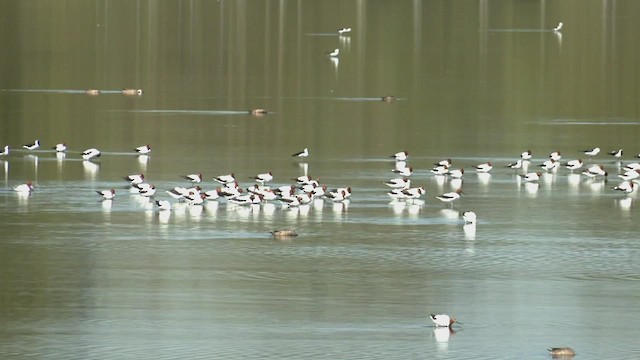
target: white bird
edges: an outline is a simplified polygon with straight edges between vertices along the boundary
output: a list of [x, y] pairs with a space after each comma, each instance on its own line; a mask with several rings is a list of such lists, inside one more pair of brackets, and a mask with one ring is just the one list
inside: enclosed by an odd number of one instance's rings
[[85, 160], [90, 160], [96, 157], [100, 157], [101, 153], [98, 149], [94, 148], [92, 148], [85, 150], [82, 154], [82, 158]]
[[455, 169], [449, 170], [448, 175], [455, 179], [461, 179], [464, 173], [464, 169], [462, 168], [458, 169]]
[[460, 188], [454, 192], [450, 192], [446, 193], [436, 196], [437, 199], [441, 201], [446, 203], [450, 203], [460, 198], [461, 197], [462, 189]]
[[640, 170], [640, 162], [633, 162], [635, 163], [630, 163], [624, 166], [623, 169], [623, 170], [627, 171], [634, 170]]
[[112, 200], [115, 196], [115, 189], [112, 189], [108, 190], [98, 190], [95, 192], [102, 196], [103, 199], [106, 200]]
[[609, 152], [608, 154], [617, 158], [618, 158], [622, 157], [623, 153], [623, 149], [619, 149]]
[[553, 29], [554, 32], [560, 32], [560, 31], [562, 28], [563, 27], [563, 23], [562, 22], [558, 22], [560, 23], [554, 28]]
[[345, 28], [338, 29], [338, 34], [343, 36], [351, 32], [353, 30], [349, 27], [345, 27]]
[[303, 185], [308, 184], [316, 180], [307, 175], [303, 175], [293, 179], [291, 180], [295, 180], [298, 185]]
[[475, 168], [477, 172], [486, 173], [490, 172], [492, 170], [493, 166], [491, 162], [487, 162], [485, 163], [479, 164], [475, 166]]
[[220, 196], [220, 192], [217, 188], [216, 190], [209, 190], [202, 193], [205, 197], [205, 199], [210, 200], [214, 200], [219, 198]]
[[190, 174], [181, 176], [181, 177], [194, 183], [198, 183], [202, 182], [203, 178], [201, 173], [193, 173], [195, 174]]
[[448, 168], [451, 167], [452, 163], [452, 160], [450, 159], [443, 159], [445, 160], [441, 160], [433, 164], [436, 166], [444, 166]]
[[557, 169], [559, 165], [559, 162], [555, 160], [551, 159], [550, 159], [548, 160], [547, 160], [540, 165], [539, 166], [545, 170], [548, 171]]
[[626, 171], [622, 174], [619, 174], [618, 177], [626, 181], [632, 180], [636, 179], [640, 177], [640, 169], [635, 169], [637, 170], [630, 170]]
[[467, 224], [475, 224], [477, 219], [477, 216], [475, 212], [471, 211], [466, 211], [464, 212], [463, 213], [463, 218]]
[[390, 156], [390, 157], [395, 159], [397, 161], [406, 161], [408, 157], [409, 153], [405, 149], [405, 151], [398, 152]]
[[407, 177], [412, 175], [413, 173], [413, 168], [411, 167], [404, 167], [402, 168], [393, 169], [392, 172], [400, 176]]
[[383, 182], [383, 183], [392, 188], [401, 188], [406, 189], [410, 187], [410, 183], [411, 181], [410, 179], [400, 178], [395, 178], [388, 181]]
[[522, 175], [520, 175], [526, 183], [527, 182], [537, 181], [540, 179], [541, 173], [539, 172], [533, 172]]
[[149, 185], [139, 190], [139, 194], [144, 197], [152, 197], [155, 195], [156, 191], [156, 187], [153, 185]]
[[338, 57], [339, 53], [340, 52], [338, 48], [336, 48], [332, 51], [325, 54], [329, 55], [331, 57]]
[[445, 166], [441, 165], [439, 165], [429, 170], [435, 175], [445, 175], [449, 172], [449, 168]]
[[155, 202], [159, 209], [162, 210], [171, 210], [172, 207], [170, 202], [167, 200], [156, 200]]
[[626, 193], [630, 193], [634, 191], [638, 188], [638, 184], [632, 181], [627, 180], [620, 183], [616, 186], [611, 189], [614, 190], [621, 191]]
[[4, 147], [2, 152], [0, 152], [0, 156], [5, 156], [9, 154], [9, 146], [8, 145], [4, 146]]
[[344, 201], [348, 199], [350, 195], [350, 193], [348, 193], [344, 190], [339, 190], [341, 191], [335, 192], [333, 191], [326, 194], [325, 195], [326, 197], [335, 202], [340, 202]]
[[58, 143], [53, 149], [57, 152], [65, 152], [67, 149], [66, 143]]
[[295, 153], [291, 155], [292, 157], [305, 158], [309, 156], [309, 152], [308, 148], [305, 147], [302, 151]]
[[561, 152], [557, 151], [553, 151], [549, 156], [550, 159], [555, 161], [559, 161], [560, 160], [562, 156], [561, 157]]
[[273, 178], [272, 173], [270, 172], [266, 173], [262, 173], [257, 175], [251, 178], [254, 180], [258, 183], [263, 184], [272, 180]]
[[217, 176], [212, 179], [223, 184], [230, 184], [235, 182], [236, 181], [235, 176], [232, 172], [231, 174]]
[[602, 176], [607, 177], [608, 173], [604, 169], [602, 165], [593, 165], [586, 170], [582, 172], [582, 174], [587, 176], [593, 178], [597, 176]]
[[139, 174], [134, 174], [123, 177], [123, 179], [127, 181], [133, 186], [133, 185], [137, 185], [143, 183], [145, 178], [143, 173]]
[[134, 149], [138, 154], [143, 155], [149, 154], [151, 152], [151, 148], [148, 144], [146, 145], [145, 145], [137, 147]]
[[508, 167], [512, 169], [517, 169], [515, 170], [522, 168], [523, 161], [522, 159], [518, 159], [516, 162], [509, 164], [505, 167]]
[[419, 198], [426, 192], [424, 188], [422, 187], [418, 187], [414, 188], [402, 189], [402, 193], [406, 196], [407, 199], [415, 199]]
[[523, 152], [522, 151], [521, 155], [520, 155], [523, 160], [530, 160], [532, 158], [532, 154], [531, 150], [528, 150]]
[[595, 148], [587, 150], [583, 150], [583, 153], [588, 156], [593, 157], [591, 156], [595, 156], [600, 153], [600, 149], [599, 147], [595, 147]]
[[430, 319], [434, 322], [437, 327], [449, 327], [453, 325], [453, 324], [457, 322], [456, 319], [445, 314], [430, 314]]
[[397, 188], [393, 188], [395, 189], [392, 189], [388, 192], [387, 193], [388, 196], [395, 200], [399, 200], [406, 199], [408, 195], [403, 192], [407, 189]]
[[22, 147], [28, 150], [34, 150], [39, 148], [40, 146], [40, 142], [39, 140], [35, 140], [35, 142], [30, 144], [26, 144]]
[[575, 352], [572, 348], [566, 347], [562, 347], [558, 348], [551, 348], [547, 349], [552, 357], [555, 358], [562, 358], [566, 359], [574, 357], [576, 353]]
[[19, 193], [30, 193], [33, 189], [32, 181], [28, 181], [27, 183], [21, 184], [14, 187], [13, 190]]
[[574, 160], [570, 160], [566, 163], [564, 165], [565, 167], [573, 172], [573, 170], [580, 169], [583, 165], [583, 161], [580, 159], [576, 159]]

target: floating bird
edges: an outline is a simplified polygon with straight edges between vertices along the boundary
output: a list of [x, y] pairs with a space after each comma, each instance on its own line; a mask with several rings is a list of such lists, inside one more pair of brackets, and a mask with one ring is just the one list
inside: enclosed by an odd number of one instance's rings
[[623, 153], [623, 149], [617, 149], [619, 150], [610, 151], [608, 154], [617, 158], [618, 158], [622, 157]]
[[626, 171], [622, 174], [619, 174], [618, 177], [626, 181], [632, 180], [636, 179], [640, 177], [640, 169], [636, 169], [634, 170], [630, 170]]
[[571, 357], [575, 356], [575, 352], [572, 348], [566, 347], [560, 347], [558, 348], [551, 348], [547, 349], [552, 357], [556, 358], [559, 357]]
[[301, 151], [293, 154], [291, 155], [292, 157], [305, 158], [309, 156], [309, 153], [308, 148], [305, 147], [304, 150]]
[[513, 169], [517, 169], [515, 170], [522, 168], [523, 161], [522, 159], [518, 159], [516, 162], [509, 164], [506, 167]]
[[143, 155], [149, 154], [151, 151], [151, 147], [147, 144], [142, 146], [137, 147], [134, 149], [138, 154]]
[[325, 198], [326, 197], [334, 202], [341, 202], [346, 200], [350, 197], [350, 193], [344, 190], [340, 190], [338, 191], [332, 191], [325, 194]]
[[588, 156], [590, 157], [595, 156], [600, 153], [600, 149], [599, 147], [595, 147], [595, 148], [587, 150], [583, 150], [583, 153]]
[[406, 189], [410, 187], [410, 183], [411, 181], [410, 179], [400, 178], [395, 178], [388, 181], [382, 182], [386, 185], [392, 188], [401, 188]]
[[345, 27], [345, 28], [338, 29], [338, 34], [344, 36], [351, 32], [353, 30], [349, 27]]
[[475, 166], [475, 168], [477, 172], [486, 173], [490, 172], [492, 170], [493, 166], [491, 162], [487, 162], [485, 163], [479, 164]]
[[308, 184], [314, 181], [314, 179], [308, 175], [303, 175], [296, 178], [291, 179], [295, 181], [299, 185], [303, 185]]
[[212, 179], [223, 184], [231, 184], [235, 182], [236, 181], [235, 176], [232, 172], [231, 174], [217, 176]]
[[85, 94], [94, 96], [102, 94], [101, 93], [101, 91], [97, 89], [87, 89], [85, 92]]
[[381, 97], [381, 101], [386, 102], [392, 102], [398, 99], [394, 96], [392, 95], [388, 95], [386, 96]]
[[254, 108], [256, 109], [252, 109], [248, 110], [248, 113], [253, 116], [262, 116], [267, 114], [269, 112], [265, 109], [259, 108]]
[[156, 200], [155, 202], [159, 209], [162, 210], [171, 210], [172, 207], [170, 202], [166, 200]]
[[455, 169], [449, 170], [448, 175], [455, 179], [461, 179], [464, 173], [464, 169], [462, 168], [458, 169]]
[[24, 193], [22, 194], [30, 193], [34, 188], [32, 184], [32, 181], [28, 181], [27, 183], [21, 184], [14, 187], [13, 190], [19, 193]]
[[563, 23], [562, 22], [558, 22], [560, 23], [554, 28], [553, 29], [554, 32], [560, 32], [563, 26]]
[[262, 173], [257, 175], [251, 178], [254, 180], [258, 183], [263, 184], [272, 180], [273, 178], [272, 173], [270, 172], [266, 173]]
[[338, 48], [334, 49], [333, 51], [325, 53], [331, 57], [338, 57], [339, 53], [340, 52]]
[[453, 324], [457, 322], [455, 318], [445, 314], [430, 314], [430, 319], [434, 322], [437, 327], [449, 327], [453, 325]]
[[437, 199], [441, 201], [446, 203], [450, 203], [460, 198], [461, 197], [462, 189], [460, 188], [454, 192], [450, 192], [446, 193], [436, 196]]
[[443, 166], [448, 168], [451, 167], [452, 163], [452, 160], [450, 159], [443, 159], [445, 160], [441, 160], [433, 164], [436, 166]]
[[527, 151], [522, 152], [520, 156], [521, 156], [521, 159], [526, 160], [530, 160], [532, 158], [532, 154], [531, 150], [527, 150]]
[[57, 152], [65, 152], [67, 149], [66, 143], [58, 143], [53, 149]]
[[471, 211], [466, 211], [464, 212], [463, 213], [463, 218], [467, 224], [475, 224], [477, 219], [477, 216], [475, 212]]
[[449, 168], [446, 166], [440, 165], [435, 167], [430, 170], [434, 175], [445, 175], [449, 172]]
[[298, 236], [298, 234], [295, 230], [289, 229], [281, 229], [283, 230], [279, 230], [271, 231], [270, 233], [273, 237], [280, 238], [293, 237]]
[[586, 170], [582, 172], [582, 174], [587, 176], [593, 178], [597, 176], [602, 176], [607, 177], [608, 173], [603, 169], [605, 168], [601, 165], [593, 165]]
[[638, 189], [638, 184], [634, 182], [629, 180], [625, 180], [616, 186], [611, 189], [614, 190], [621, 191], [627, 193], [631, 193]]
[[123, 177], [123, 179], [127, 181], [132, 185], [137, 185], [143, 183], [145, 178], [144, 174], [140, 173], [142, 174], [134, 174]]
[[553, 151], [549, 156], [550, 159], [555, 161], [559, 161], [561, 158], [561, 152], [557, 151]]
[[541, 174], [540, 172], [532, 172], [522, 175], [520, 175], [526, 183], [527, 182], [539, 181]]
[[8, 145], [4, 146], [4, 147], [2, 152], [0, 152], [0, 156], [5, 156], [9, 154], [9, 146]]
[[580, 168], [583, 166], [583, 162], [581, 159], [577, 159], [575, 160], [570, 160], [566, 163], [564, 165], [566, 168], [571, 170], [572, 171]]
[[201, 173], [196, 173], [198, 174], [190, 174], [181, 176], [181, 177], [194, 183], [198, 183], [202, 182], [203, 178]]
[[540, 165], [539, 166], [545, 170], [548, 171], [557, 169], [559, 165], [559, 162], [550, 158], [551, 159], [547, 160]]
[[112, 189], [108, 190], [98, 190], [95, 192], [102, 196], [103, 199], [106, 200], [112, 200], [115, 196], [115, 189]]
[[392, 172], [400, 176], [407, 177], [412, 175], [413, 173], [413, 168], [411, 167], [404, 167], [402, 168], [393, 169]]
[[143, 94], [143, 90], [141, 89], [134, 89], [124, 88], [126, 89], [122, 89], [122, 94], [127, 95], [141, 95]]
[[33, 143], [23, 145], [23, 148], [29, 150], [34, 150], [39, 148], [40, 146], [40, 142], [39, 140], [35, 140], [35, 142]]
[[139, 190], [139, 194], [144, 197], [148, 197], [149, 198], [154, 196], [156, 192], [156, 188], [154, 185], [150, 185], [148, 186], [143, 188]]
[[398, 152], [390, 156], [390, 157], [395, 159], [397, 161], [406, 161], [408, 157], [409, 153], [405, 149], [405, 151]]
[[101, 153], [98, 149], [94, 148], [92, 148], [85, 150], [82, 154], [82, 158], [85, 160], [89, 160], [94, 158], [96, 157], [100, 157]]

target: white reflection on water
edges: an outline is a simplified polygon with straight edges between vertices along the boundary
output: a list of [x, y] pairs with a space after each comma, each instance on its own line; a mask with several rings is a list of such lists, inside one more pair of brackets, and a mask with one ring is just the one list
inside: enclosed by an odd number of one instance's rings
[[0, 160], [0, 161], [3, 165], [5, 182], [5, 187], [8, 187], [8, 181], [9, 167], [9, 163], [8, 161]]
[[438, 327], [433, 330], [433, 334], [436, 342], [437, 348], [437, 352], [445, 354], [448, 352], [448, 342], [450, 338], [451, 332], [448, 327]]
[[483, 190], [487, 190], [492, 176], [491, 173], [477, 173], [478, 181], [480, 185], [484, 185], [482, 187]]
[[462, 187], [463, 182], [462, 179], [451, 179], [450, 182], [450, 189], [453, 190], [457, 190], [457, 189]]
[[580, 174], [568, 174], [567, 177], [568, 186], [571, 194], [575, 194], [578, 193], [579, 189], [580, 181]]
[[169, 220], [170, 220], [172, 211], [170, 210], [161, 210], [157, 212], [158, 220], [160, 224], [168, 224]]
[[88, 160], [87, 160], [82, 161], [82, 162], [85, 178], [89, 180], [95, 180], [95, 178], [99, 170], [99, 164]]
[[466, 241], [467, 240], [475, 240], [476, 234], [476, 224], [474, 223], [470, 224], [467, 224], [463, 225], [463, 229]]
[[460, 214], [458, 210], [450, 209], [444, 208], [446, 209], [441, 209], [439, 212], [442, 217], [446, 219], [455, 220], [453, 219], [457, 220], [460, 218]]
[[616, 203], [619, 208], [624, 211], [623, 213], [628, 216], [632, 205], [632, 201], [633, 201], [631, 197], [624, 197], [626, 198], [616, 199]]
[[540, 184], [537, 182], [526, 182], [524, 185], [525, 191], [528, 196], [528, 197], [533, 198], [537, 197], [538, 191]]
[[137, 160], [139, 165], [140, 171], [140, 172], [145, 173], [147, 172], [147, 168], [149, 160], [150, 157], [147, 155], [138, 155]]

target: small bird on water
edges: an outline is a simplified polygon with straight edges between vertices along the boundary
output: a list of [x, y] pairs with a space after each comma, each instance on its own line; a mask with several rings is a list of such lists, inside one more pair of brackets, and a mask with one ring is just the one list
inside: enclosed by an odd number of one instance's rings
[[555, 358], [566, 358], [575, 356], [575, 352], [572, 348], [566, 347], [561, 347], [557, 348], [551, 348], [547, 349], [552, 357]]
[[453, 325], [453, 324], [457, 322], [455, 318], [445, 314], [430, 314], [430, 318], [434, 323], [437, 327], [449, 327]]
[[278, 238], [286, 238], [298, 236], [297, 232], [295, 230], [289, 229], [281, 229], [283, 230], [278, 230], [272, 231], [270, 232], [273, 237]]

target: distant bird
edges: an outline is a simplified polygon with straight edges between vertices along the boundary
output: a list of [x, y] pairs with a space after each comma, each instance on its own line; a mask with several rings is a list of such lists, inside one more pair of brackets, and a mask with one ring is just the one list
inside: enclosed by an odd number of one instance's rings
[[460, 198], [461, 197], [462, 189], [460, 188], [454, 192], [450, 192], [446, 193], [436, 196], [437, 199], [441, 201], [446, 203], [450, 203]]
[[332, 51], [325, 54], [329, 55], [331, 57], [338, 57], [339, 53], [340, 52], [338, 48], [336, 48]]
[[581, 173], [584, 175], [593, 178], [597, 176], [602, 176], [607, 177], [608, 173], [603, 169], [605, 168], [601, 165], [593, 165], [586, 170]]
[[408, 189], [410, 186], [411, 179], [399, 178], [395, 178], [390, 180], [382, 182], [386, 185], [392, 188], [399, 188]]
[[561, 152], [557, 151], [553, 151], [549, 156], [550, 159], [555, 161], [559, 161], [560, 160], [562, 156], [561, 157]]
[[571, 357], [575, 356], [575, 352], [572, 348], [566, 347], [560, 347], [558, 348], [551, 348], [547, 349], [552, 357], [556, 358], [559, 357]]
[[450, 327], [455, 323], [457, 322], [455, 318], [445, 314], [430, 314], [430, 318], [434, 323], [437, 327]]
[[305, 147], [302, 151], [295, 153], [291, 155], [292, 157], [305, 158], [309, 156], [309, 152], [308, 148]]
[[34, 150], [39, 148], [40, 146], [40, 142], [39, 140], [35, 140], [35, 142], [33, 143], [23, 145], [23, 148], [29, 150]]
[[429, 170], [435, 175], [445, 175], [449, 172], [449, 168], [447, 166], [441, 165], [439, 165]]
[[101, 152], [97, 149], [95, 148], [91, 148], [86, 150], [82, 153], [82, 158], [85, 160], [90, 160], [96, 157], [100, 157], [101, 156]]
[[112, 189], [108, 190], [97, 190], [96, 193], [97, 193], [105, 200], [112, 200], [115, 196], [115, 189]]
[[275, 230], [270, 232], [271, 235], [276, 238], [280, 238], [293, 237], [298, 236], [298, 234], [295, 230], [289, 229], [283, 229], [281, 230]]
[[58, 143], [53, 149], [57, 152], [65, 152], [67, 149], [66, 143]]
[[477, 219], [477, 216], [475, 212], [471, 211], [465, 211], [463, 214], [463, 218], [467, 224], [475, 224]]
[[344, 36], [345, 36], [353, 30], [349, 27], [345, 27], [337, 30], [338, 34]]
[[424, 188], [422, 187], [416, 187], [418, 188], [413, 188], [403, 189], [402, 192], [406, 197], [408, 199], [417, 199], [421, 197], [426, 192]]
[[560, 32], [563, 26], [563, 22], [559, 22], [559, 24], [554, 28], [553, 29], [554, 32]]
[[155, 202], [159, 209], [162, 210], [171, 210], [172, 207], [170, 202], [167, 200], [156, 200]]
[[594, 147], [596, 148], [585, 150], [583, 150], [583, 153], [586, 155], [590, 157], [598, 155], [600, 152], [600, 148], [598, 147]]
[[268, 173], [262, 173], [257, 175], [251, 178], [253, 179], [257, 182], [261, 184], [263, 184], [272, 180], [273, 180], [273, 177], [271, 172], [266, 172]]
[[557, 169], [559, 165], [559, 162], [555, 160], [551, 159], [545, 161], [540, 165], [538, 166], [540, 167], [547, 171]]
[[580, 159], [576, 159], [574, 160], [570, 160], [566, 163], [564, 165], [565, 167], [573, 172], [573, 170], [580, 169], [583, 165], [583, 161]]
[[441, 160], [433, 164], [436, 166], [443, 166], [448, 168], [451, 167], [452, 163], [452, 160], [450, 159], [443, 159], [445, 160]]
[[143, 155], [149, 154], [151, 151], [151, 147], [147, 144], [142, 146], [137, 147], [134, 149], [138, 154]]
[[252, 109], [248, 110], [248, 113], [253, 116], [262, 116], [267, 114], [269, 112], [265, 109], [259, 108], [254, 108], [256, 109]]
[[149, 185], [139, 190], [139, 193], [141, 196], [149, 198], [154, 196], [156, 192], [156, 187], [153, 185]]
[[387, 95], [382, 97], [381, 96], [381, 101], [386, 102], [392, 102], [398, 99], [395, 96], [391, 95]]
[[201, 173], [196, 173], [198, 174], [193, 173], [195, 174], [190, 174], [181, 176], [181, 177], [194, 183], [198, 183], [202, 182], [203, 178]]
[[532, 158], [532, 154], [531, 150], [528, 150], [523, 152], [522, 151], [521, 155], [520, 155], [523, 160], [530, 160]]
[[124, 88], [126, 89], [122, 89], [122, 94], [127, 95], [138, 95], [138, 96], [143, 94], [143, 90], [141, 89], [136, 89]]
[[408, 151], [405, 150], [405, 151], [398, 152], [390, 156], [390, 157], [395, 159], [397, 161], [406, 161], [409, 155]]
[[516, 162], [509, 164], [506, 167], [513, 169], [517, 169], [515, 170], [522, 168], [523, 161], [522, 159], [518, 159]]
[[407, 177], [412, 175], [413, 173], [413, 168], [411, 167], [406, 167], [398, 169], [393, 169], [392, 172], [400, 176]]
[[619, 149], [609, 152], [608, 154], [617, 158], [618, 158], [622, 157], [623, 153], [623, 149]]
[[540, 172], [532, 172], [522, 175], [520, 175], [526, 183], [527, 182], [539, 181], [541, 174]]
[[485, 163], [479, 164], [475, 166], [475, 168], [477, 172], [486, 173], [490, 172], [492, 170], [493, 166], [491, 162], [487, 162]]
[[123, 179], [127, 181], [132, 185], [137, 185], [143, 183], [145, 178], [144, 174], [140, 173], [142, 174], [134, 174], [126, 176], [123, 177]]
[[9, 146], [8, 145], [4, 146], [4, 147], [2, 152], [0, 152], [0, 156], [5, 156], [9, 154]]
[[87, 89], [85, 92], [85, 94], [94, 96], [102, 94], [101, 93], [101, 91], [97, 89]]
[[462, 168], [458, 169], [450, 169], [448, 173], [448, 175], [455, 179], [461, 179], [464, 173], [464, 169]]
[[34, 189], [34, 188], [32, 184], [32, 181], [28, 181], [27, 183], [21, 184], [14, 187], [13, 190], [19, 193], [24, 193], [22, 194], [29, 193]]
[[225, 175], [221, 175], [213, 178], [213, 180], [223, 184], [230, 184], [235, 182], [236, 181], [235, 176], [232, 172], [231, 174]]

